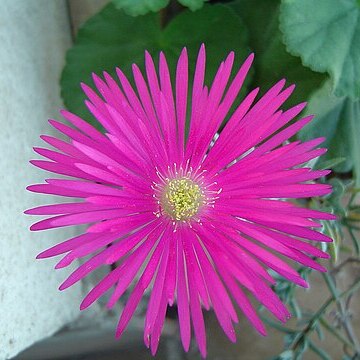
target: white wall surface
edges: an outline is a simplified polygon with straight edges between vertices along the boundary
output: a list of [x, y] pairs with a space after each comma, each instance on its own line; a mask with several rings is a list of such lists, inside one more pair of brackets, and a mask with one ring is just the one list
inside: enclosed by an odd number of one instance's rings
[[10, 358], [33, 343], [52, 334], [65, 324], [77, 317], [81, 293], [81, 285], [63, 292], [56, 290], [66, 276], [67, 270], [61, 272], [53, 270], [54, 261], [48, 260], [35, 260], [35, 255], [55, 242], [71, 237], [72, 230], [60, 230], [32, 233], [28, 229], [33, 219], [23, 214], [24, 209], [56, 201], [45, 195], [37, 195], [26, 192], [25, 187], [30, 184], [42, 182], [49, 174], [29, 166], [28, 160], [36, 157], [32, 150], [32, 146], [41, 144], [39, 134], [52, 134], [46, 119], [57, 115], [57, 109], [61, 107], [58, 82], [64, 60], [64, 55], [71, 42], [67, 8], [64, 0], [0, 0], [0, 359]]

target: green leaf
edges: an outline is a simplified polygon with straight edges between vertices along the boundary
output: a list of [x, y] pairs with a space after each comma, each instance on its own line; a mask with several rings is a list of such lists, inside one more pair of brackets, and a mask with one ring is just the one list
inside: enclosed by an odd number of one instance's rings
[[319, 347], [318, 345], [311, 341], [309, 341], [309, 345], [310, 349], [321, 359], [324, 360], [332, 360], [332, 359], [327, 352]]
[[279, 355], [276, 359], [277, 360], [293, 360], [294, 356], [294, 354], [292, 350], [287, 350], [285, 351], [280, 354]]
[[[172, 20], [164, 30], [162, 47], [169, 56], [173, 58], [174, 66], [181, 50], [185, 45], [188, 49], [189, 55], [189, 64], [194, 66], [200, 44], [205, 43], [207, 50], [207, 62], [206, 60], [207, 69], [206, 78], [209, 85], [216, 72], [220, 63], [227, 55], [232, 50], [236, 52], [238, 68], [249, 53], [247, 42], [248, 37], [247, 31], [240, 18], [230, 9], [223, 5], [206, 5], [201, 10], [196, 12], [186, 11], [182, 12]], [[223, 31], [213, 31], [221, 27]]]
[[[325, 339], [325, 335], [323, 330], [321, 326], [320, 325], [320, 321], [315, 328], [316, 329], [314, 329], [320, 341], [323, 341]], [[321, 317], [320, 320], [321, 322]]]
[[170, 0], [111, 0], [117, 9], [123, 9], [126, 14], [133, 16], [144, 15], [149, 12], [156, 12], [163, 8], [167, 6]]
[[[206, 81], [208, 85], [215, 74], [220, 63], [230, 51], [234, 50], [237, 56], [236, 62], [238, 68], [247, 54], [247, 32], [240, 19], [232, 10], [223, 5], [205, 5], [201, 11], [193, 12], [186, 10], [177, 15], [162, 31], [160, 27], [160, 18], [158, 14], [150, 13], [140, 17], [132, 17], [127, 15], [121, 10], [117, 9], [111, 3], [99, 13], [87, 21], [79, 31], [78, 36], [73, 47], [67, 53], [65, 67], [63, 71], [61, 81], [62, 95], [65, 104], [68, 109], [96, 125], [98, 124], [92, 119], [83, 102], [85, 97], [80, 88], [80, 82], [90, 83], [92, 71], [101, 75], [104, 70], [115, 76], [115, 67], [119, 66], [130, 79], [132, 63], [137, 63], [143, 70], [144, 54], [146, 48], [155, 58], [162, 49], [165, 53], [173, 76], [179, 54], [184, 46], [188, 48], [190, 72], [189, 80], [193, 72], [197, 54], [201, 43], [205, 42], [207, 50], [207, 62]], [[212, 31], [215, 29], [222, 29], [222, 31]]]
[[[156, 12], [164, 8], [169, 4], [170, 0], [111, 0], [117, 9], [123, 9], [125, 13], [131, 16], [135, 16], [144, 15], [150, 12]], [[191, 11], [195, 11], [201, 9], [208, 0], [178, 0], [179, 3], [184, 6], [189, 8]]]
[[360, 242], [357, 235], [354, 232], [349, 226], [349, 224], [347, 224], [348, 229], [350, 236], [351, 241], [352, 241], [355, 252], [355, 253], [358, 257], [360, 254]]
[[302, 319], [302, 311], [298, 303], [295, 298], [293, 299], [292, 299], [289, 305], [290, 305], [291, 311], [294, 316], [298, 319]]
[[312, 70], [320, 72], [327, 72], [331, 75], [335, 96], [348, 96], [354, 99], [360, 97], [360, 8], [355, 0], [282, 0], [280, 22], [287, 48], [292, 54], [300, 56], [304, 65], [309, 66]]
[[276, 321], [274, 321], [268, 317], [264, 315], [262, 315], [261, 318], [266, 324], [279, 331], [286, 334], [290, 335], [291, 334], [293, 336], [295, 332], [295, 331], [283, 325]]
[[251, 46], [255, 53], [255, 74], [253, 84], [255, 86], [260, 86], [262, 90], [266, 90], [271, 87], [274, 83], [285, 77], [289, 83], [295, 83], [297, 87], [295, 91], [287, 102], [288, 106], [294, 105], [308, 99], [309, 95], [321, 85], [325, 78], [324, 74], [315, 73], [302, 65], [299, 58], [291, 55], [287, 52], [285, 46], [282, 42], [282, 35], [278, 27], [279, 1], [275, 0], [258, 0], [255, 7], [253, 0], [236, 0], [228, 4], [240, 16], [245, 24], [249, 29], [249, 38]]
[[325, 161], [319, 160], [314, 167], [314, 169], [320, 170], [331, 169], [340, 164], [344, 162], [346, 159], [342, 157], [336, 157], [338, 158], [333, 158]]
[[[120, 65], [124, 72], [129, 74], [132, 62], [142, 62], [145, 48], [152, 52], [158, 49], [158, 40], [161, 36], [158, 16], [155, 14], [149, 14], [142, 17], [133, 17], [126, 15], [123, 11], [116, 9], [111, 3], [101, 11], [86, 22], [83, 27], [79, 29], [78, 36], [73, 47], [67, 52], [66, 59], [66, 63], [61, 78], [61, 94], [63, 98], [65, 106], [71, 111], [75, 113], [97, 126], [100, 126], [89, 113], [84, 104], [85, 96], [81, 90], [80, 85], [81, 82], [91, 82], [91, 72], [101, 74], [104, 70], [115, 76], [115, 66]], [[144, 41], [144, 34], [148, 35]]]
[[331, 223], [327, 221], [323, 221], [324, 227], [324, 231], [329, 237], [333, 239], [333, 242], [326, 244], [328, 245], [328, 249], [330, 253], [332, 262], [335, 264], [337, 263], [341, 244], [342, 237], [341, 236], [336, 225], [336, 223]]
[[329, 209], [329, 210], [333, 209], [334, 213], [342, 217], [346, 215], [346, 211], [344, 208], [343, 199], [345, 194], [346, 188], [346, 186], [342, 180], [337, 177], [333, 177], [335, 178], [331, 178], [328, 182], [332, 187], [332, 193], [325, 196], [324, 198], [329, 205], [331, 209]]
[[184, 6], [188, 7], [190, 10], [194, 11], [198, 10], [203, 7], [204, 3], [205, 2], [209, 0], [178, 0], [178, 2]]
[[306, 112], [308, 114], [316, 114], [316, 118], [299, 133], [299, 138], [305, 141], [318, 137], [324, 136], [326, 140], [323, 144], [324, 147], [328, 148], [328, 152], [322, 157], [322, 161], [329, 160], [333, 158], [340, 157], [346, 158], [343, 162], [334, 167], [334, 170], [338, 172], [347, 172], [352, 169], [355, 160], [354, 155], [359, 160], [359, 154], [352, 154], [355, 150], [351, 138], [355, 137], [359, 138], [360, 132], [353, 134], [351, 132], [357, 129], [352, 129], [352, 122], [360, 121], [359, 117], [356, 119], [350, 119], [350, 117], [357, 116], [353, 107], [353, 103], [350, 99], [334, 97], [330, 93], [330, 85], [327, 83], [313, 95], [309, 102]]
[[348, 110], [348, 114], [351, 132], [349, 134], [351, 141], [352, 158], [353, 158], [355, 178], [355, 186], [360, 187], [360, 101], [355, 102], [348, 100], [347, 104]]

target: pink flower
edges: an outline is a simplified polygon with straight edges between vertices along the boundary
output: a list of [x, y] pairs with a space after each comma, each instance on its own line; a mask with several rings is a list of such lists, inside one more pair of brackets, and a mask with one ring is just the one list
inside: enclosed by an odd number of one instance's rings
[[[303, 143], [296, 141], [283, 144], [312, 120], [311, 116], [292, 122], [305, 106], [305, 102], [285, 111], [278, 109], [292, 93], [294, 86], [283, 89], [286, 80], [281, 80], [254, 104], [258, 89], [252, 90], [230, 116], [229, 111], [240, 90], [253, 59], [253, 54], [247, 58], [232, 82], [228, 84], [234, 58], [233, 52], [221, 63], [210, 89], [204, 85], [205, 49], [203, 45], [199, 52], [191, 92], [188, 85], [188, 59], [186, 49], [181, 52], [173, 88], [165, 56], [161, 52], [157, 74], [151, 55], [146, 53], [146, 81], [137, 66], [133, 64], [135, 91], [119, 68], [117, 73], [121, 86], [105, 72], [103, 79], [93, 74], [94, 82], [102, 97], [85, 85], [81, 85], [88, 98], [87, 107], [106, 130], [105, 136], [76, 115], [64, 110], [60, 113], [74, 128], [50, 119], [50, 125], [69, 138], [68, 142], [49, 136], [42, 136], [43, 140], [59, 151], [35, 147], [36, 152], [49, 160], [32, 160], [32, 164], [42, 169], [76, 179], [47, 179], [45, 184], [28, 186], [30, 191], [76, 198], [84, 200], [27, 209], [26, 214], [53, 216], [32, 225], [32, 231], [91, 223], [85, 233], [61, 243], [39, 254], [38, 259], [66, 254], [55, 267], [60, 269], [85, 256], [95, 254], [74, 271], [60, 286], [60, 290], [66, 289], [102, 265], [116, 264], [115, 268], [92, 289], [82, 302], [81, 309], [85, 309], [111, 288], [114, 288], [107, 306], [112, 307], [127, 289], [130, 295], [119, 321], [115, 336], [121, 336], [146, 290], [152, 288], [145, 319], [144, 342], [156, 354], [168, 304], [177, 304], [181, 339], [185, 350], [189, 349], [192, 327], [201, 354], [206, 357], [206, 337], [202, 308], [213, 309], [222, 328], [231, 341], [236, 341], [233, 323], [239, 322], [234, 304], [238, 305], [256, 329], [265, 336], [266, 330], [244, 291], [246, 289], [283, 323], [291, 315], [270, 287], [275, 282], [267, 270], [271, 269], [290, 281], [306, 288], [307, 284], [289, 264], [280, 258], [278, 254], [320, 271], [326, 271], [313, 257], [329, 258], [327, 254], [308, 241], [332, 241], [312, 228], [320, 227], [318, 219], [335, 219], [331, 214], [299, 207], [287, 199], [305, 198], [329, 194], [331, 186], [312, 182], [330, 172], [299, 167], [304, 163], [323, 154], [325, 149], [316, 147], [325, 139], [321, 138]], [[223, 130], [217, 134], [227, 115], [229, 120]]]

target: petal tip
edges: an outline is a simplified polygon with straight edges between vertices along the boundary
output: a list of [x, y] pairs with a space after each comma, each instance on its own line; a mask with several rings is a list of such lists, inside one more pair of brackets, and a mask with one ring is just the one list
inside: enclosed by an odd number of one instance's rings
[[34, 224], [29, 227], [30, 231], [39, 231], [44, 230], [46, 229], [42, 227], [41, 224], [37, 223]]
[[80, 304], [79, 308], [81, 312], [82, 311], [86, 309], [89, 305], [90, 304], [84, 303], [84, 301]]
[[67, 287], [66, 282], [65, 282], [61, 284], [58, 289], [61, 291], [62, 291], [68, 288], [68, 285]]
[[43, 259], [49, 257], [47, 256], [46, 255], [46, 251], [44, 251], [42, 252], [37, 255], [36, 254], [36, 259]]

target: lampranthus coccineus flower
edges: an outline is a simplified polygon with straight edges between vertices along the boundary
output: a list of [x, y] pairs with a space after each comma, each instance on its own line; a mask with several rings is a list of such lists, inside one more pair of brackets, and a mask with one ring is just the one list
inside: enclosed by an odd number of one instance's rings
[[[66, 289], [100, 267], [114, 264], [113, 269], [90, 291], [81, 304], [81, 309], [85, 309], [111, 288], [112, 292], [107, 306], [112, 307], [127, 290], [130, 294], [121, 315], [115, 335], [120, 336], [128, 324], [146, 290], [151, 288], [145, 319], [144, 341], [155, 355], [168, 306], [177, 305], [180, 333], [184, 349], [188, 351], [191, 337], [191, 324], [201, 355], [206, 356], [206, 338], [202, 308], [213, 309], [222, 328], [231, 341], [236, 341], [233, 323], [238, 323], [235, 302], [259, 332], [265, 335], [265, 328], [247, 297], [249, 292], [283, 323], [291, 316], [271, 287], [275, 282], [268, 269], [305, 288], [307, 284], [292, 267], [278, 256], [286, 257], [308, 267], [326, 271], [313, 257], [328, 258], [327, 254], [311, 243], [332, 240], [313, 228], [319, 227], [319, 219], [334, 219], [333, 215], [301, 207], [286, 199], [306, 198], [328, 194], [331, 190], [330, 186], [312, 181], [328, 174], [328, 170], [314, 170], [299, 166], [324, 153], [325, 149], [316, 147], [325, 139], [321, 138], [305, 142], [287, 141], [312, 120], [311, 116], [292, 122], [304, 107], [303, 103], [284, 111], [279, 109], [292, 92], [294, 85], [284, 89], [285, 81], [281, 80], [256, 101], [258, 89], [251, 91], [233, 113], [228, 114], [240, 90], [253, 59], [253, 54], [248, 57], [230, 84], [229, 79], [234, 60], [233, 52], [221, 64], [210, 88], [204, 85], [205, 49], [202, 45], [198, 55], [192, 89], [188, 85], [188, 61], [186, 49], [182, 51], [177, 65], [175, 82], [172, 86], [165, 55], [160, 54], [158, 73], [149, 54], [145, 56], [146, 80], [137, 66], [133, 65], [135, 90], [119, 68], [117, 74], [120, 85], [105, 72], [103, 80], [94, 74], [93, 79], [100, 96], [84, 84], [83, 89], [88, 98], [85, 105], [105, 129], [105, 135], [77, 116], [64, 110], [62, 115], [73, 127], [50, 119], [50, 125], [69, 138], [68, 142], [49, 136], [42, 136], [43, 140], [56, 149], [34, 148], [37, 153], [50, 160], [33, 160], [32, 164], [45, 170], [71, 178], [47, 179], [45, 184], [28, 186], [30, 191], [82, 199], [61, 204], [43, 206], [28, 210], [28, 214], [53, 216], [36, 223], [30, 229], [35, 231], [72, 225], [89, 224], [85, 233], [61, 243], [39, 254], [38, 259], [65, 254], [55, 268], [63, 268], [77, 259], [93, 254], [64, 281], [60, 289]], [[226, 116], [228, 121], [220, 133]]]

